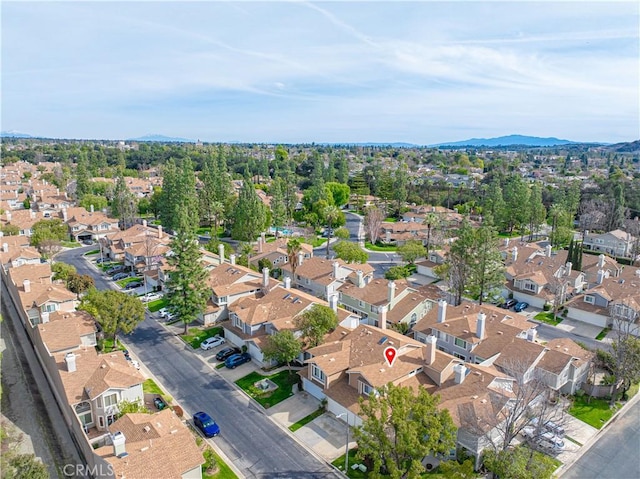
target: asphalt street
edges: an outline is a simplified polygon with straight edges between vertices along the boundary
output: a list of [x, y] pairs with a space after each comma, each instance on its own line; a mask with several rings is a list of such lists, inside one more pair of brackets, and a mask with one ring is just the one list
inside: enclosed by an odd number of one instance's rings
[[640, 401], [637, 401], [622, 415], [609, 425], [605, 431], [601, 433], [596, 442], [564, 473], [560, 477], [564, 479], [636, 479], [640, 477]]
[[[213, 440], [246, 478], [330, 478], [341, 477], [321, 460], [312, 455], [303, 447], [273, 423], [260, 408], [256, 406], [242, 393], [226, 382], [218, 373], [207, 366], [186, 345], [148, 316], [131, 335], [122, 338], [129, 348], [160, 381], [167, 388], [169, 393], [189, 415], [202, 409], [212, 415], [221, 427], [221, 435]], [[85, 248], [67, 251], [58, 255], [57, 260], [73, 264], [80, 273], [94, 276], [98, 289], [113, 287], [112, 283], [101, 276], [81, 255], [91, 248]]]

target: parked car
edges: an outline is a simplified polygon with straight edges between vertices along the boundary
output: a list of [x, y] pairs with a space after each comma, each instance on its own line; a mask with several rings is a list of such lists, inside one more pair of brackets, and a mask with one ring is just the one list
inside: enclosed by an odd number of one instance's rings
[[[557, 436], [561, 437], [565, 437], [565, 430], [563, 426], [552, 421], [545, 421], [542, 427], [543, 430], [546, 431], [551, 432]], [[534, 427], [537, 427], [539, 421], [537, 417], [534, 417], [529, 424]]]
[[524, 302], [519, 302], [514, 305], [514, 311], [517, 312], [521, 312], [528, 308], [529, 304], [530, 303]]
[[149, 302], [157, 300], [161, 298], [162, 296], [161, 294], [154, 292], [150, 293], [148, 293], [139, 298], [143, 302]]
[[138, 281], [134, 281], [130, 282], [125, 285], [125, 289], [128, 290], [135, 289], [142, 286], [143, 284], [142, 282]]
[[215, 356], [217, 360], [222, 361], [226, 360], [229, 357], [233, 355], [241, 353], [241, 349], [234, 347], [226, 347], [218, 352]]
[[124, 271], [124, 266], [116, 266], [109, 268], [106, 270], [106, 274], [109, 276], [113, 276]]
[[214, 335], [216, 336], [210, 337], [208, 338], [203, 341], [200, 346], [202, 350], [208, 350], [214, 348], [223, 344], [226, 342], [224, 338], [219, 335]]
[[97, 264], [106, 263], [108, 263], [110, 260], [107, 258], [98, 258], [96, 261]]
[[514, 306], [518, 303], [515, 299], [508, 299], [500, 306], [505, 309], [509, 309]]
[[154, 401], [154, 406], [159, 410], [163, 410], [167, 406], [163, 399], [159, 396], [155, 398], [154, 397], [153, 403]]
[[249, 353], [243, 353], [239, 354], [235, 354], [228, 357], [225, 361], [225, 366], [230, 369], [234, 369], [234, 368], [247, 362], [251, 361], [251, 357]]
[[117, 273], [111, 278], [115, 281], [117, 281], [128, 278], [129, 276], [129, 274], [124, 272], [119, 272], [121, 273]]
[[198, 412], [194, 414], [193, 419], [194, 425], [199, 428], [206, 437], [214, 437], [220, 434], [220, 429], [216, 422], [205, 412]]
[[127, 361], [131, 361], [132, 359], [128, 350], [125, 349], [123, 352], [124, 354], [124, 356]]
[[93, 245], [93, 240], [84, 240], [83, 239], [82, 244], [87, 245]]

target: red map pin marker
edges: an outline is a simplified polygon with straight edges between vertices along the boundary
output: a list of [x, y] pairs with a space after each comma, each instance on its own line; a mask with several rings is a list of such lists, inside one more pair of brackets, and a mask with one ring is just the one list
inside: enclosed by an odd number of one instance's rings
[[389, 367], [392, 367], [394, 362], [397, 355], [397, 351], [394, 347], [388, 346], [384, 351], [384, 355]]

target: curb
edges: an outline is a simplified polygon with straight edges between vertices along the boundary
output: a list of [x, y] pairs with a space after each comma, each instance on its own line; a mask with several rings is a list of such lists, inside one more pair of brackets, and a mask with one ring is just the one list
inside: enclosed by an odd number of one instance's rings
[[578, 453], [573, 461], [562, 464], [554, 473], [554, 477], [560, 478], [564, 472], [572, 466], [576, 462], [599, 440], [601, 436], [613, 422], [614, 422], [622, 415], [626, 413], [628, 409], [640, 400], [640, 391], [634, 397], [626, 402], [623, 407], [617, 410], [609, 420], [599, 429], [597, 433], [586, 442], [580, 449], [579, 454]]

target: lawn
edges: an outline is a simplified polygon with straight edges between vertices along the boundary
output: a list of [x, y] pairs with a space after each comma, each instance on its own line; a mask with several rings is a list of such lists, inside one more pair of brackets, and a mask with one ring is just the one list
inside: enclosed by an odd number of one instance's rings
[[82, 246], [81, 244], [77, 242], [66, 241], [62, 241], [60, 242], [63, 247], [72, 248], [76, 248]]
[[128, 283], [136, 281], [142, 281], [142, 278], [140, 277], [129, 277], [122, 280], [117, 281], [116, 284], [120, 286], [122, 288], [124, 288]]
[[[349, 478], [356, 479], [368, 478], [368, 472], [363, 472], [358, 469], [353, 469], [350, 467], [354, 464], [358, 464], [361, 462], [356, 459], [357, 448], [349, 450], [349, 469], [346, 474]], [[332, 465], [338, 468], [339, 470], [344, 472], [345, 460], [345, 455], [343, 454], [332, 462]]]
[[99, 265], [98, 266], [103, 270], [101, 271], [105, 271], [112, 267], [117, 266], [122, 266], [125, 264], [121, 262], [106, 262]]
[[217, 465], [219, 469], [216, 473], [211, 475], [207, 474], [203, 470], [202, 477], [204, 479], [237, 479], [237, 476], [231, 469], [217, 454], [213, 453]]
[[616, 410], [616, 408], [610, 408], [609, 404], [609, 400], [597, 398], [591, 398], [587, 395], [579, 397], [574, 397], [572, 405], [568, 412], [573, 416], [582, 421], [598, 429], [599, 429], [612, 417]]
[[[266, 409], [284, 400], [293, 395], [292, 386], [298, 382], [298, 376], [294, 374], [290, 374], [288, 370], [285, 370], [269, 376], [264, 376], [256, 372], [253, 372], [235, 382], [242, 390], [259, 403]], [[253, 385], [264, 378], [269, 379], [279, 386], [277, 389], [265, 395], [265, 394]]]
[[152, 301], [147, 304], [147, 309], [151, 312], [156, 312], [161, 309], [167, 306], [169, 301], [165, 298], [160, 298], [160, 299]]
[[143, 386], [143, 391], [144, 393], [155, 394], [163, 396], [165, 394], [155, 382], [153, 379], [149, 378], [144, 381]]
[[214, 336], [218, 334], [222, 335], [223, 328], [219, 327], [213, 327], [208, 329], [192, 328], [188, 328], [188, 334], [179, 336], [187, 343], [190, 344], [193, 349], [198, 349], [203, 341], [208, 338]]
[[564, 318], [559, 315], [558, 314], [554, 320], [554, 317], [553, 312], [541, 312], [534, 316], [534, 319], [554, 326], [562, 322]]
[[398, 221], [398, 219], [394, 217], [388, 217], [384, 219], [384, 222], [394, 223]]
[[307, 244], [309, 244], [316, 248], [324, 244], [327, 240], [323, 238], [319, 238], [316, 237], [312, 238], [304, 238], [302, 241]]
[[606, 336], [611, 330], [611, 328], [607, 328], [609, 327], [605, 328], [597, 335], [595, 339], [598, 340], [603, 340]]
[[101, 351], [105, 353], [110, 352], [116, 350], [124, 350], [126, 349], [119, 340], [117, 343], [117, 347], [114, 347], [114, 341], [112, 337], [107, 337], [102, 340], [99, 340], [99, 350], [100, 348], [100, 344], [102, 345], [101, 350]]
[[365, 248], [372, 251], [387, 252], [392, 251], [396, 251], [398, 246], [392, 245], [373, 244], [369, 242], [365, 242]]
[[320, 407], [315, 411], [288, 427], [293, 432], [294, 432], [315, 419], [325, 413], [324, 408]]
[[99, 249], [95, 249], [85, 253], [84, 256], [92, 255], [100, 253], [100, 251]]

